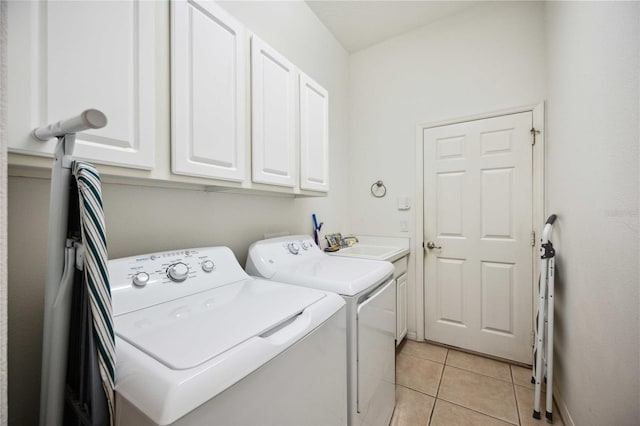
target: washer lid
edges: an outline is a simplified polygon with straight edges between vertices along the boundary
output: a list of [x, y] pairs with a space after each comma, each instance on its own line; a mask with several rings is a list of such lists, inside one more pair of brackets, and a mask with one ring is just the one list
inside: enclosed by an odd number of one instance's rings
[[353, 296], [378, 284], [393, 274], [394, 269], [392, 264], [386, 261], [326, 256], [320, 256], [304, 262], [297, 263], [276, 271], [273, 279], [278, 281], [296, 284], [296, 285], [329, 291], [348, 296]]
[[298, 314], [308, 307], [326, 296], [323, 292], [315, 290], [255, 279], [248, 279], [221, 287], [192, 295], [115, 317], [115, 331], [118, 336], [168, 367], [175, 370], [189, 369], [201, 364], [253, 337], [265, 334]]

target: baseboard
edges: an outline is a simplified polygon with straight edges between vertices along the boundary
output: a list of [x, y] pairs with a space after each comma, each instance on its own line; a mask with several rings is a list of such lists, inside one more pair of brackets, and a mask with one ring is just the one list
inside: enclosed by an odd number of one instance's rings
[[553, 398], [559, 411], [565, 426], [575, 426], [575, 423], [572, 418], [570, 414], [567, 406], [561, 394], [558, 390], [557, 386], [554, 381], [553, 391], [554, 393]]
[[407, 332], [406, 338], [410, 340], [416, 341], [417, 339], [417, 333], [415, 332]]

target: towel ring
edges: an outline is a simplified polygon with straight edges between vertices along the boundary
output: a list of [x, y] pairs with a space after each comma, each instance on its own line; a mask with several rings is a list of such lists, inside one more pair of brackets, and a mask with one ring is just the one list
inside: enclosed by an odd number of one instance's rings
[[371, 187], [371, 192], [373, 196], [377, 198], [381, 198], [385, 196], [386, 194], [386, 188], [384, 184], [381, 180], [377, 180], [379, 181], [374, 182]]

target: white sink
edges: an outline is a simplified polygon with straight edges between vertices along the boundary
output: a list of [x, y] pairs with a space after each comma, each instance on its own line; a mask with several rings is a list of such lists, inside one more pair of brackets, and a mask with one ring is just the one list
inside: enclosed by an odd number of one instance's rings
[[403, 251], [404, 249], [400, 247], [394, 247], [371, 245], [357, 244], [354, 246], [340, 249], [339, 251], [331, 253], [333, 255], [351, 257], [370, 258], [368, 259], [386, 260], [393, 257], [394, 255]]

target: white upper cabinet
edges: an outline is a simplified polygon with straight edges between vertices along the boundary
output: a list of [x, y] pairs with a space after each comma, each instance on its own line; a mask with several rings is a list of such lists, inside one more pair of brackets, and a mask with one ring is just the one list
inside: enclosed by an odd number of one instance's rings
[[254, 182], [291, 187], [296, 186], [298, 178], [297, 169], [296, 118], [296, 78], [294, 66], [281, 55], [254, 35], [251, 40], [252, 122], [252, 178]]
[[300, 172], [301, 178], [300, 189], [328, 192], [329, 188], [329, 148], [328, 125], [328, 92], [305, 74], [301, 73], [300, 78]]
[[247, 49], [243, 27], [212, 1], [172, 1], [172, 145], [172, 171], [177, 174], [206, 177], [240, 182], [245, 180], [246, 172], [245, 158], [246, 94], [245, 67]]
[[78, 115], [84, 109], [93, 108], [103, 111], [109, 121], [105, 128], [77, 134], [74, 156], [98, 163], [146, 169], [152, 169], [154, 165], [155, 121], [155, 8], [155, 2], [137, 2], [93, 1], [89, 2], [28, 1], [24, 2], [9, 2], [9, 47], [8, 52], [9, 74], [9, 151], [40, 155], [52, 155], [56, 141], [40, 142], [31, 137], [30, 132], [33, 128]]
[[306, 196], [321, 195], [329, 190], [328, 92], [290, 61], [254, 34], [214, 0], [172, 0], [168, 3], [142, 0], [108, 0], [74, 1], [8, 1], [7, 97], [9, 162], [13, 167], [47, 168], [47, 162], [29, 156], [51, 157], [57, 142], [53, 139], [42, 143], [31, 135], [32, 129], [78, 115], [86, 109], [98, 109], [106, 115], [108, 123], [104, 128], [77, 133], [73, 157], [104, 165], [105, 174], [205, 186], [223, 190], [254, 190]]

